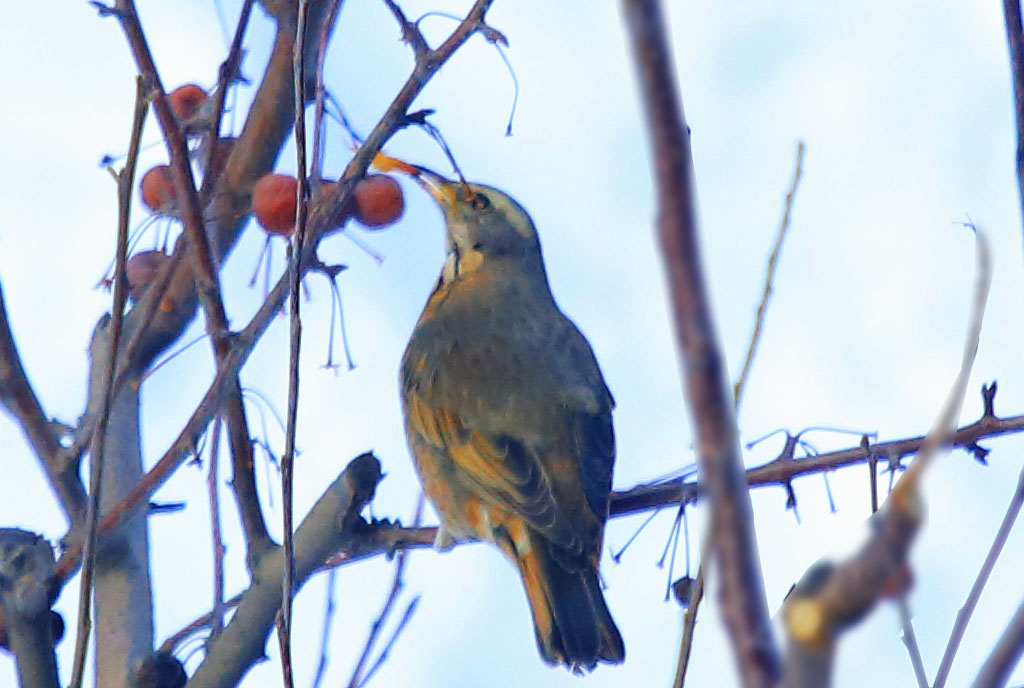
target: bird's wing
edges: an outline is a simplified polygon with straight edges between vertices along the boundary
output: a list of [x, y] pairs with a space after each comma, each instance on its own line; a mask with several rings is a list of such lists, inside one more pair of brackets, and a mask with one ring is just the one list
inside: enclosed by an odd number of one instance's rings
[[457, 469], [456, 476], [489, 502], [513, 511], [571, 557], [596, 550], [607, 509], [614, 449], [611, 421], [612, 402], [587, 341], [564, 316], [547, 329], [508, 328], [495, 336], [475, 338], [446, 347], [443, 351], [408, 350], [404, 364], [403, 383], [408, 426], [424, 440], [443, 450]]

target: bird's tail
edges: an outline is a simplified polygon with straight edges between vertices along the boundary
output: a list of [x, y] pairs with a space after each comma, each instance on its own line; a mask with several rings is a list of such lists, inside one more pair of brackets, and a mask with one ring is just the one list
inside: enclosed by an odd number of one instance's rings
[[532, 615], [539, 652], [546, 662], [553, 665], [564, 664], [574, 671], [593, 669], [598, 662], [621, 663], [624, 658], [623, 641], [606, 605], [598, 578], [596, 562], [581, 560], [577, 566], [564, 561], [565, 557], [555, 557], [548, 539], [536, 534], [531, 534], [529, 547], [515, 553]]

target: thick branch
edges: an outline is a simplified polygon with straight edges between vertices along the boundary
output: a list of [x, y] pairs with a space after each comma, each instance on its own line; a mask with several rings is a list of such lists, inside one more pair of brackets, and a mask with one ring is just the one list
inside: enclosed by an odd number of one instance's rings
[[56, 688], [60, 686], [54, 649], [55, 639], [52, 632], [50, 607], [55, 600], [57, 588], [54, 584], [54, 559], [52, 549], [44, 539], [33, 533], [16, 529], [0, 529], [0, 607], [5, 618], [7, 642], [10, 649], [15, 654], [18, 685], [22, 688]]
[[623, 0], [625, 21], [632, 48], [650, 138], [658, 200], [658, 234], [670, 284], [676, 334], [701, 477], [711, 499], [710, 547], [721, 575], [720, 602], [743, 686], [771, 686], [781, 675], [781, 662], [772, 635], [754, 528], [750, 497], [745, 483], [732, 394], [705, 287], [698, 243], [698, 220], [689, 141], [667, 34], [658, 0]]
[[[210, 644], [205, 658], [188, 684], [189, 688], [206, 688], [237, 685], [249, 668], [263, 657], [266, 640], [282, 601], [283, 551], [276, 548], [263, 559], [249, 589], [242, 596], [232, 620]], [[381, 477], [380, 462], [371, 454], [363, 454], [352, 461], [313, 507], [295, 533], [295, 583], [298, 590], [330, 553], [346, 546], [348, 539], [366, 525], [358, 515], [364, 505], [372, 499], [375, 488]]]

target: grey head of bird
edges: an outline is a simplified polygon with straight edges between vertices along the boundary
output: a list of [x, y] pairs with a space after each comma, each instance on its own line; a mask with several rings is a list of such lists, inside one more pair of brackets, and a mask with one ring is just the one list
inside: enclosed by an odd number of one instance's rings
[[425, 168], [418, 168], [417, 182], [431, 195], [442, 211], [446, 226], [446, 243], [447, 257], [442, 277], [447, 283], [458, 276], [485, 267], [493, 269], [539, 270], [543, 275], [543, 265], [539, 240], [532, 220], [524, 208], [506, 193], [485, 184], [450, 180]]

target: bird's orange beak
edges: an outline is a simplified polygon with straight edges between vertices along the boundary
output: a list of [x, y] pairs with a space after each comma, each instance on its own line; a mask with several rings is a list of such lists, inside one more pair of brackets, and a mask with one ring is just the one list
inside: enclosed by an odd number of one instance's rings
[[442, 210], [446, 211], [456, 205], [456, 184], [443, 176], [417, 164], [413, 179], [430, 194], [433, 199], [441, 206]]
[[425, 167], [404, 161], [382, 152], [378, 152], [371, 163], [371, 167], [382, 172], [398, 172], [408, 175], [430, 194], [433, 199], [445, 210], [456, 204], [455, 183]]

